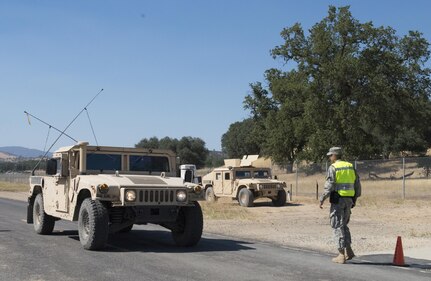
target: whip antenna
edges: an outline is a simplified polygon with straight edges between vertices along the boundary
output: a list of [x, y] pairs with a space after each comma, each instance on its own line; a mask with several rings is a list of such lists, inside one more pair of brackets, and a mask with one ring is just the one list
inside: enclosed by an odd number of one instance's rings
[[52, 148], [63, 135], [65, 135], [65, 133], [67, 130], [75, 121], [82, 113], [100, 94], [104, 89], [102, 88], [90, 101], [73, 119], [65, 128], [55, 140], [35, 166], [32, 171], [32, 174], [33, 176], [36, 169], [40, 164]]
[[[31, 117], [35, 119], [48, 126], [48, 127], [53, 129], [59, 132], [60, 134], [62, 131], [55, 127], [51, 124], [48, 123], [33, 115], [26, 111], [23, 112], [27, 115], [27, 116], [29, 124], [31, 124], [30, 120], [30, 116]], [[65, 133], [63, 133], [63, 134], [75, 142], [77, 142], [77, 140], [69, 135]], [[45, 143], [45, 147], [46, 149], [46, 145]]]

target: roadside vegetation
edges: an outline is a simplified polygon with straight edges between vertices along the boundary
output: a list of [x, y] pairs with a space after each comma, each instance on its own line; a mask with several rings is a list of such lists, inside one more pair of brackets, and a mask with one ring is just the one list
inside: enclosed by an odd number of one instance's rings
[[5, 191], [20, 192], [24, 192], [28, 191], [29, 187], [28, 184], [15, 183], [5, 182], [0, 181], [0, 191]]

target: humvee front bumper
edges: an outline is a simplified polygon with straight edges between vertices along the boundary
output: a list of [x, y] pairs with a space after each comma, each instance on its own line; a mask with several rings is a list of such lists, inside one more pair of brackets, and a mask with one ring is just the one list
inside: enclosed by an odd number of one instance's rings
[[200, 200], [202, 196], [188, 189], [183, 187], [169, 188], [144, 188], [128, 187], [124, 187], [120, 189], [120, 195], [123, 206], [185, 206], [190, 204], [195, 201]]

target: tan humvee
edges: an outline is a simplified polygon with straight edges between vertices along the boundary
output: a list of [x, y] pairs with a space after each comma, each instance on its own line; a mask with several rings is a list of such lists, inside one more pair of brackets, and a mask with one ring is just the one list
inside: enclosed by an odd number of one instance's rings
[[253, 206], [253, 201], [260, 197], [266, 197], [271, 199], [274, 206], [284, 206], [286, 202], [285, 182], [279, 181], [271, 178], [271, 169], [254, 167], [253, 162], [258, 159], [258, 155], [252, 155], [241, 159], [226, 159], [224, 167], [217, 168], [202, 178], [202, 184], [205, 189], [205, 196], [207, 201], [211, 202], [215, 201], [218, 197], [229, 197], [238, 200], [240, 205], [245, 207], [249, 207]]
[[45, 176], [31, 176], [28, 203], [27, 222], [34, 224], [35, 231], [39, 234], [50, 234], [53, 230], [55, 221], [62, 219], [72, 221], [78, 221], [78, 230], [81, 243], [85, 249], [93, 250], [103, 248], [107, 241], [109, 233], [130, 231], [134, 224], [158, 224], [172, 231], [173, 238], [176, 244], [182, 246], [192, 246], [198, 243], [201, 237], [203, 225], [202, 211], [197, 201], [204, 199], [204, 193], [199, 185], [185, 182], [182, 178], [176, 176], [176, 156], [170, 151], [135, 148], [88, 146], [88, 143], [82, 142], [76, 145], [59, 149], [48, 162]]

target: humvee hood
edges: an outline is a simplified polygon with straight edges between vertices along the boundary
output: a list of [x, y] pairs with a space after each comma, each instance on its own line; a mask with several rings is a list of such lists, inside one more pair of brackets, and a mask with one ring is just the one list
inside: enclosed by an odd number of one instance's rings
[[184, 186], [183, 179], [179, 178], [173, 178], [156, 176], [136, 175], [120, 175], [118, 176], [114, 175], [101, 174], [97, 175], [92, 175], [84, 176], [86, 181], [105, 183], [109, 185], [128, 186], [140, 185], [157, 186], [163, 187], [172, 186]]
[[241, 183], [248, 184], [281, 184], [284, 182], [277, 180], [272, 179], [256, 178], [248, 178], [246, 179], [238, 179]]

